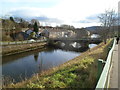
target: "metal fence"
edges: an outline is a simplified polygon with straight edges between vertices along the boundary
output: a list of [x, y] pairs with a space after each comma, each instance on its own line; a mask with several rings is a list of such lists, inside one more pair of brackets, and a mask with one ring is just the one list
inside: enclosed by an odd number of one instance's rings
[[[99, 88], [101, 88], [103, 90], [106, 88], [109, 88], [110, 74], [112, 64], [111, 66], [111, 64], [113, 52], [115, 45], [116, 41], [115, 38], [111, 49], [108, 54], [108, 55], [105, 66], [104, 67], [100, 77], [97, 84], [96, 89], [97, 90]], [[102, 67], [101, 66], [101, 68], [102, 68]]]
[[40, 42], [46, 42], [48, 40], [46, 39], [39, 39], [41, 40], [36, 40], [30, 41], [32, 40], [19, 41], [7, 42], [9, 41], [4, 42], [0, 42], [0, 45], [12, 45], [25, 44], [35, 43]]

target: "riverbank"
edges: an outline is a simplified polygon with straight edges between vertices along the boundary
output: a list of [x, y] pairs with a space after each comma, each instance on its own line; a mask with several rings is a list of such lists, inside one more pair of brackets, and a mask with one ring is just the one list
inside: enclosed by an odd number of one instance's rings
[[30, 43], [26, 44], [22, 44], [14, 45], [10, 45], [2, 46], [2, 56], [4, 56], [16, 54], [29, 51], [37, 49], [40, 49], [45, 47], [47, 43], [45, 42], [39, 42], [35, 43], [32, 43], [28, 44]]
[[79, 56], [59, 66], [43, 72], [39, 74], [39, 73], [35, 75], [30, 79], [22, 82], [20, 82], [16, 84], [12, 84], [6, 87], [13, 88], [95, 88], [97, 81], [97, 72], [98, 68], [97, 64], [97, 60], [100, 58], [105, 60], [106, 57], [108, 52], [108, 47], [110, 44], [110, 39], [107, 43], [107, 44], [102, 43], [95, 47], [90, 50], [87, 51], [83, 53]]

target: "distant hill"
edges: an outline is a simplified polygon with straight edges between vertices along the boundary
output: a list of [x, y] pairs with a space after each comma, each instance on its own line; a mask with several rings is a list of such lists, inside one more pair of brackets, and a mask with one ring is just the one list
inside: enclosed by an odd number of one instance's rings
[[89, 27], [86, 27], [87, 30], [92, 31], [100, 30], [101, 26], [93, 26]]
[[89, 27], [84, 28], [92, 33], [97, 34], [99, 34], [101, 31], [101, 26], [93, 26]]

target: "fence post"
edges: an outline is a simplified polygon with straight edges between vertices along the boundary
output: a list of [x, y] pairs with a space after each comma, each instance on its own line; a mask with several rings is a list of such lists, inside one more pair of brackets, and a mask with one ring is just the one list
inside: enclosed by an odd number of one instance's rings
[[103, 69], [103, 64], [106, 62], [104, 60], [100, 59], [98, 59], [98, 81], [99, 79]]
[[110, 47], [109, 46], [108, 51], [110, 51], [112, 47]]
[[22, 39], [21, 44], [23, 44], [23, 40]]
[[8, 40], [8, 45], [10, 45], [10, 42]]

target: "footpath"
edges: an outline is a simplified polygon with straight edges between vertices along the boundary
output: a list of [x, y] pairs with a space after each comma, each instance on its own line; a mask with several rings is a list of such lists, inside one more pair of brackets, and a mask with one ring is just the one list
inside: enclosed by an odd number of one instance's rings
[[116, 44], [114, 49], [112, 59], [112, 64], [111, 73], [110, 76], [111, 74], [110, 79], [110, 88], [114, 88], [115, 90], [119, 90], [120, 88], [120, 42], [119, 40], [119, 44]]

